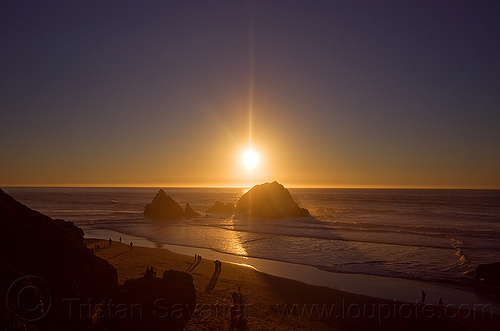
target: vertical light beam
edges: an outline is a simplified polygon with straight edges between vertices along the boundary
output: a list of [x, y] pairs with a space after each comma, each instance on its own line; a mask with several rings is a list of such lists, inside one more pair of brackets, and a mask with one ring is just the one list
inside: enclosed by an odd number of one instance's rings
[[248, 110], [248, 121], [249, 147], [251, 148], [252, 144], [253, 132], [253, 116], [254, 94], [254, 61], [255, 55], [254, 16], [254, 3], [250, 1], [249, 29], [249, 77]]

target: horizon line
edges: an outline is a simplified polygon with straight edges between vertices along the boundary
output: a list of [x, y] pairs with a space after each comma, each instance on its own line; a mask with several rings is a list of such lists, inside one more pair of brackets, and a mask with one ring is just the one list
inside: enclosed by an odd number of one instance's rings
[[[163, 185], [159, 184], [143, 184], [139, 185], [127, 184], [51, 184], [10, 185], [0, 185], [0, 188], [84, 188], [223, 188], [246, 189], [262, 183], [256, 183], [251, 185], [200, 185], [178, 184]], [[438, 190], [500, 190], [500, 187], [487, 186], [445, 185], [368, 185], [284, 185], [285, 187], [293, 189], [411, 189], [415, 190], [419, 189]]]

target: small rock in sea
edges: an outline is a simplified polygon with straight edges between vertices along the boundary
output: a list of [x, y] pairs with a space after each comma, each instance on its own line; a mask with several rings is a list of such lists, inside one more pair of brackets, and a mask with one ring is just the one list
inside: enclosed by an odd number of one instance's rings
[[208, 209], [207, 212], [214, 213], [234, 213], [235, 207], [232, 203], [229, 203], [225, 204], [219, 201], [216, 201], [213, 206]]
[[184, 216], [187, 217], [197, 217], [201, 216], [198, 212], [194, 211], [189, 204], [190, 203], [186, 203], [186, 204], [184, 212]]

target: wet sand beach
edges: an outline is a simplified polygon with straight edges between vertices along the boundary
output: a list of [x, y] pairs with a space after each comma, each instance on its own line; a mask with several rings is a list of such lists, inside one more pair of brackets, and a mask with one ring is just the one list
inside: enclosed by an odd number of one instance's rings
[[[433, 304], [419, 305], [412, 303], [400, 302], [353, 294], [325, 287], [311, 285], [285, 278], [269, 275], [258, 271], [251, 267], [223, 262], [214, 286], [215, 264], [213, 260], [203, 259], [196, 261], [194, 256], [181, 255], [165, 249], [148, 248], [135, 246], [131, 249], [129, 243], [112, 242], [110, 247], [108, 240], [85, 239], [89, 249], [99, 244], [101, 248], [96, 255], [110, 262], [118, 271], [119, 283], [144, 276], [147, 267], [153, 267], [160, 278], [165, 270], [171, 269], [189, 272], [193, 276], [197, 305], [185, 330], [228, 330], [230, 322], [230, 309], [232, 305], [231, 293], [240, 291], [247, 305], [247, 323], [250, 330], [420, 330], [497, 330], [500, 325], [500, 320], [497, 315], [491, 316], [486, 308], [485, 313], [468, 310], [458, 311], [455, 307], [439, 307]], [[206, 287], [211, 282], [211, 289], [208, 294]]]

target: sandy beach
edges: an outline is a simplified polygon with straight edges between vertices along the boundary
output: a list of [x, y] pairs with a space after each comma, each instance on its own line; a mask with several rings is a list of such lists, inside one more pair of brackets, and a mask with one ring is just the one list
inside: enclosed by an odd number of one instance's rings
[[185, 330], [229, 330], [229, 313], [232, 303], [231, 295], [239, 289], [247, 305], [247, 323], [250, 330], [397, 330], [405, 329], [410, 330], [497, 330], [500, 326], [500, 317], [489, 314], [487, 309], [478, 312], [467, 309], [459, 311], [456, 306], [418, 305], [414, 303], [398, 302], [344, 292], [325, 287], [310, 285], [297, 281], [265, 274], [250, 267], [223, 262], [220, 274], [212, 290], [207, 291], [207, 286], [211, 281], [215, 268], [214, 260], [202, 259], [196, 262], [194, 257], [174, 253], [166, 249], [135, 247], [131, 249], [129, 244], [112, 242], [111, 247], [107, 240], [85, 239], [89, 249], [100, 244], [100, 250], [95, 254], [111, 263], [117, 270], [120, 284], [129, 279], [142, 277], [148, 267], [153, 267], [160, 278], [165, 270], [171, 269], [189, 272], [193, 277], [196, 290], [196, 307]]

